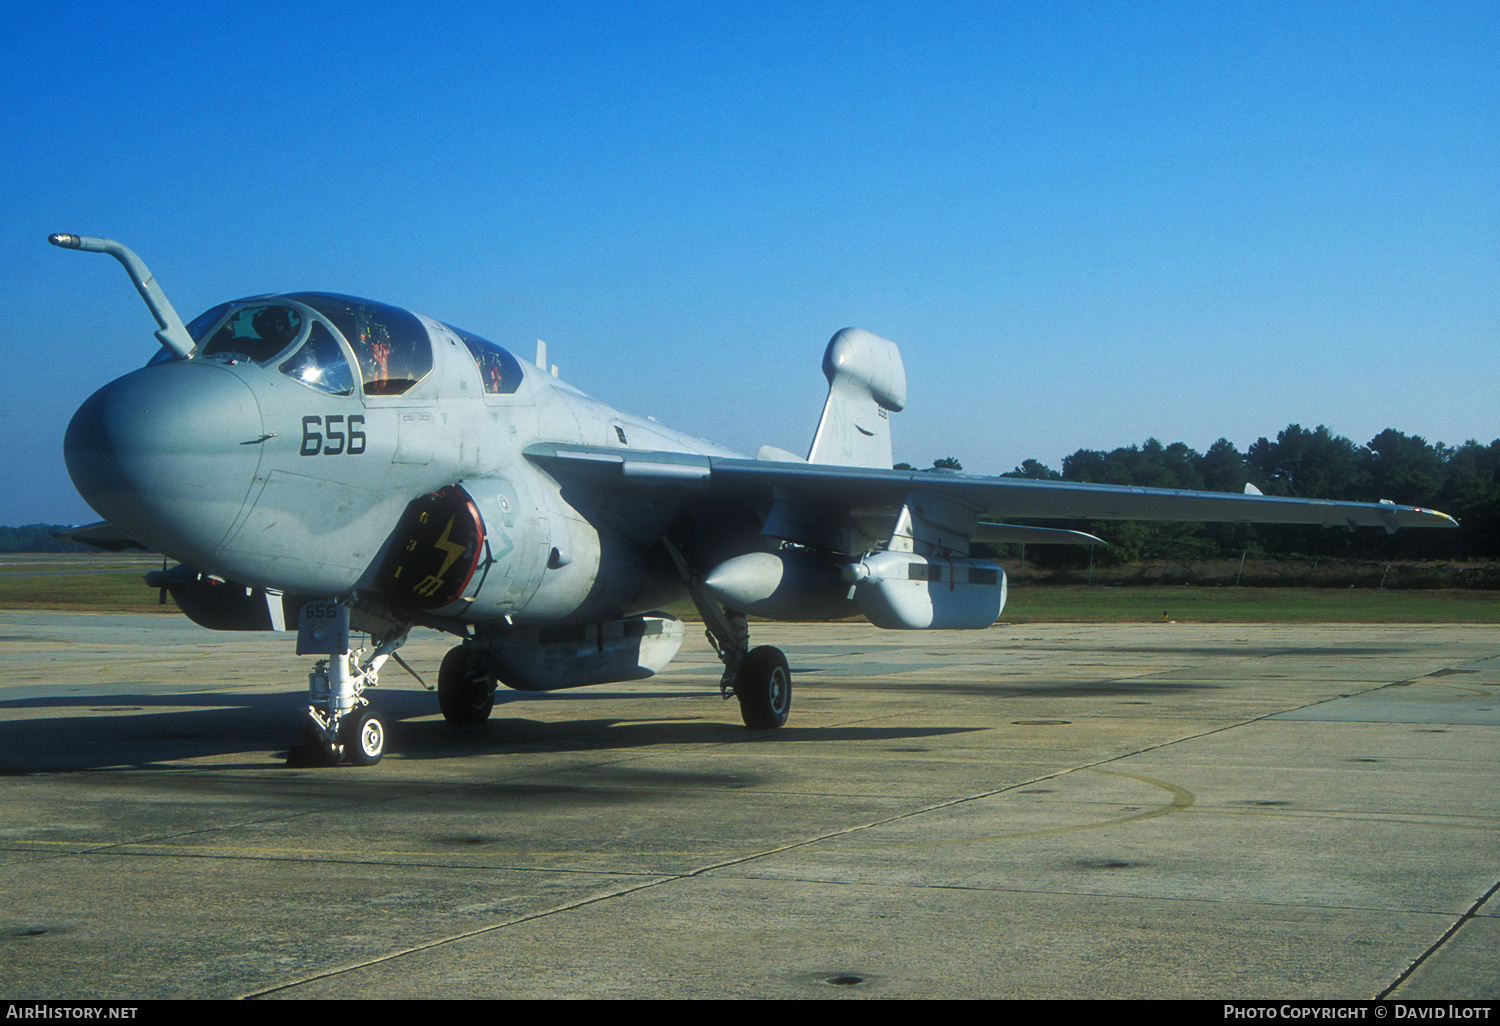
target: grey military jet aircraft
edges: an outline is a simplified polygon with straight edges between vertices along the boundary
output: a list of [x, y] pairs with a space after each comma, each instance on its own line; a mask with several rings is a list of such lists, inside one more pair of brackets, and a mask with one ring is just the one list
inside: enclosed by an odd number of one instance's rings
[[[792, 700], [788, 663], [774, 646], [750, 647], [746, 614], [786, 621], [861, 615], [885, 629], [979, 629], [995, 623], [1007, 599], [1005, 573], [969, 551], [973, 541], [1098, 543], [1088, 534], [993, 523], [980, 517], [1177, 520], [1455, 528], [1446, 514], [1404, 506], [893, 471], [889, 417], [907, 403], [904, 369], [895, 344], [856, 328], [834, 334], [823, 357], [829, 395], [806, 459], [767, 446], [753, 459], [600, 404], [547, 372], [544, 348], [533, 364], [470, 332], [388, 305], [329, 293], [262, 295], [221, 304], [184, 325], [140, 259], [117, 241], [53, 234], [55, 246], [111, 254], [123, 264], [158, 323], [161, 348], [144, 367], [101, 388], [75, 413], [64, 439], [67, 467], [80, 494], [106, 521], [71, 534], [103, 546], [134, 541], [182, 564], [152, 576], [198, 624], [220, 629], [298, 630], [298, 654], [322, 655], [310, 675], [307, 722], [294, 758], [372, 765], [383, 755], [387, 730], [365, 694], [416, 624], [460, 638], [441, 663], [437, 687], [440, 711], [452, 723], [473, 724], [490, 716], [496, 686], [545, 691], [649, 677], [667, 665], [683, 641], [683, 624], [656, 609], [687, 594], [724, 665], [721, 692], [737, 698], [746, 726], [772, 729], [786, 722]], [[368, 635], [368, 645], [352, 648], [351, 632]]]

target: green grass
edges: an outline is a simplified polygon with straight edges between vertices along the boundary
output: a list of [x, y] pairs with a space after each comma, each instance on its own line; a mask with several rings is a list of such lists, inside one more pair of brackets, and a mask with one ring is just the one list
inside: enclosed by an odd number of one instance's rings
[[13, 574], [0, 574], [0, 608], [77, 610], [104, 612], [178, 612], [170, 598], [165, 606], [158, 604], [158, 592], [145, 584], [141, 571], [98, 572], [51, 576], [24, 576]]
[[1013, 588], [1002, 616], [1002, 622], [1023, 623], [1064, 622], [1192, 622], [1213, 623], [1262, 622], [1285, 623], [1500, 623], [1500, 592], [1461, 590], [1412, 590], [1200, 587], [1186, 586], [1110, 587], [1044, 586]]
[[[1196, 587], [1190, 586], [1100, 587], [1047, 585], [1012, 588], [1000, 623], [1075, 622], [1079, 623], [1188, 622], [1213, 623], [1500, 623], [1500, 592], [1463, 590], [1411, 590]], [[667, 606], [666, 612], [692, 623], [700, 619], [690, 601]]]
[[[1007, 623], [1081, 622], [1119, 623], [1164, 621], [1218, 623], [1500, 623], [1500, 591], [1442, 588], [1411, 589], [1270, 587], [1264, 588], [1192, 585], [1139, 586], [1015, 585], [1012, 574], [1012, 590], [1001, 620]], [[143, 574], [161, 565], [150, 557], [97, 555], [8, 557], [0, 568], [0, 609], [52, 609], [102, 612], [177, 613], [175, 604], [158, 605], [158, 593], [143, 582]], [[691, 603], [681, 602], [668, 611], [686, 620], [698, 619]]]

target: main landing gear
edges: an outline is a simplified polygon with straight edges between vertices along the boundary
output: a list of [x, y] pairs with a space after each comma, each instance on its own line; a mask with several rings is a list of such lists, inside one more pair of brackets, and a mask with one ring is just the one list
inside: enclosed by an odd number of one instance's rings
[[772, 646], [749, 647], [748, 623], [744, 614], [728, 610], [717, 603], [703, 586], [701, 576], [693, 573], [677, 545], [668, 537], [662, 540], [702, 617], [707, 637], [726, 668], [719, 684], [723, 699], [738, 698], [743, 722], [751, 729], [777, 729], [787, 722], [791, 706], [791, 677], [787, 661], [781, 650]]
[[[746, 616], [724, 609], [711, 597], [687, 567], [677, 547], [666, 538], [667, 550], [672, 554], [702, 616], [708, 637], [725, 667], [719, 686], [723, 699], [737, 698], [745, 726], [758, 730], [779, 728], [787, 722], [791, 705], [791, 677], [785, 654], [773, 646], [750, 647]], [[497, 683], [496, 665], [481, 643], [472, 640], [448, 650], [441, 664], [437, 688], [440, 708], [447, 723], [461, 726], [482, 724], [492, 713]], [[603, 677], [601, 681], [623, 678]]]
[[440, 667], [438, 682], [438, 694], [440, 709], [446, 721], [456, 725], [475, 725], [487, 720], [492, 711], [497, 683], [495, 677], [485, 670], [478, 659], [463, 646], [457, 646], [446, 653]]
[[[777, 728], [786, 722], [790, 707], [791, 687], [788, 665], [782, 651], [768, 645], [749, 650], [743, 617], [718, 612], [722, 621], [707, 633], [727, 666], [720, 685], [723, 698], [737, 697], [745, 724], [754, 729]], [[446, 721], [457, 726], [473, 726], [488, 720], [494, 705], [497, 680], [484, 651], [473, 651], [465, 644], [450, 649], [442, 661], [437, 688], [440, 709]]]
[[791, 685], [788, 663], [782, 651], [772, 646], [761, 646], [749, 651], [744, 657], [732, 683], [733, 694], [738, 698], [743, 720], [747, 727], [754, 729], [778, 728], [786, 723], [790, 711]]

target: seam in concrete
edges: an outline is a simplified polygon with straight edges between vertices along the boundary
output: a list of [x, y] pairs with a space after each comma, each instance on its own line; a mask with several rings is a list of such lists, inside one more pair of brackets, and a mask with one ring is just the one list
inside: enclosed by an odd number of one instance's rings
[[1500, 890], [1500, 881], [1487, 891], [1461, 916], [1445, 932], [1384, 990], [1374, 996], [1374, 1000], [1386, 1000], [1420, 967], [1451, 939], [1461, 927], [1476, 917], [1480, 908]]

